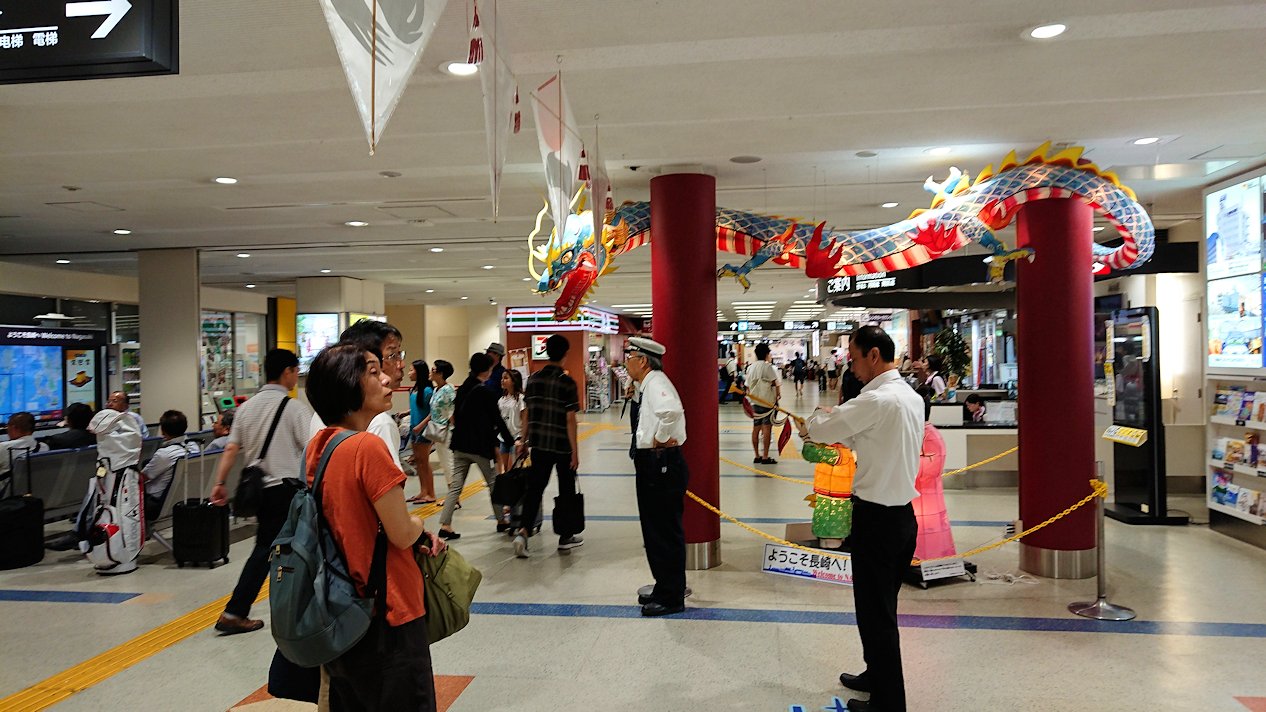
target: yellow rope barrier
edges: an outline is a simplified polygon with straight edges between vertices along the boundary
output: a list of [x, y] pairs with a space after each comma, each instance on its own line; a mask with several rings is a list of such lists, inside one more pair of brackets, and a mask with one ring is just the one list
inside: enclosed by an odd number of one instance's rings
[[799, 484], [805, 486], [814, 486], [812, 481], [793, 478], [780, 475], [774, 473], [753, 468], [725, 457], [721, 457], [720, 461], [756, 474], [771, 478]]
[[954, 470], [943, 474], [943, 478], [952, 476], [975, 469], [984, 465], [992, 463], [1018, 451], [1018, 446], [1009, 449], [997, 455], [965, 467]]

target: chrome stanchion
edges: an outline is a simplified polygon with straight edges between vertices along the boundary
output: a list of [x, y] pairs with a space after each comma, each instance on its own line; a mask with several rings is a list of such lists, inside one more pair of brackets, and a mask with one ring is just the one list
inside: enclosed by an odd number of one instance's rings
[[[1075, 602], [1068, 605], [1070, 612], [1080, 616], [1098, 620], [1125, 621], [1134, 619], [1137, 614], [1133, 609], [1113, 604], [1107, 600], [1107, 580], [1105, 558], [1105, 497], [1096, 497], [1097, 537], [1096, 543], [1097, 573], [1097, 600], [1092, 602]], [[1097, 463], [1100, 467], [1097, 480], [1103, 482], [1102, 463]]]

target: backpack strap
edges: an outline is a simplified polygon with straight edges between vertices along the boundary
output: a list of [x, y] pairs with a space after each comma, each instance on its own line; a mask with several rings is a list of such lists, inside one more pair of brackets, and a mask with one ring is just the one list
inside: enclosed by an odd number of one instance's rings
[[265, 459], [279, 422], [287, 405], [290, 400], [289, 396], [285, 396], [279, 406], [273, 419], [259, 455], [256, 460], [261, 462]]

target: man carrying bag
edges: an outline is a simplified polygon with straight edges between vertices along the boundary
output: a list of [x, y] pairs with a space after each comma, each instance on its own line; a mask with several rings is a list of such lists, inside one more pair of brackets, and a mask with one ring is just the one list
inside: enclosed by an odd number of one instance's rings
[[249, 618], [250, 609], [269, 571], [268, 558], [272, 544], [286, 521], [295, 490], [285, 479], [298, 479], [302, 472], [302, 460], [309, 433], [312, 409], [301, 401], [290, 402], [288, 394], [298, 383], [298, 359], [291, 351], [273, 348], [265, 357], [266, 386], [238, 408], [229, 442], [219, 462], [210, 500], [213, 505], [223, 506], [228, 503], [227, 479], [240, 452], [250, 464], [244, 471], [234, 504], [239, 516], [247, 516], [241, 509], [249, 509], [254, 497], [257, 522], [255, 545], [242, 571], [232, 596], [214, 627], [222, 633], [231, 634], [255, 631], [263, 627], [263, 621]]

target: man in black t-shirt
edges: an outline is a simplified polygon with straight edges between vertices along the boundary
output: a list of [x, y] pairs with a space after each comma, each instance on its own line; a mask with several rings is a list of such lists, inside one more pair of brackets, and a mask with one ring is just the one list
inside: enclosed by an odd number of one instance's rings
[[795, 357], [791, 362], [792, 374], [796, 389], [796, 393], [798, 398], [803, 396], [803, 388], [807, 373], [807, 365], [799, 352], [795, 352]]

